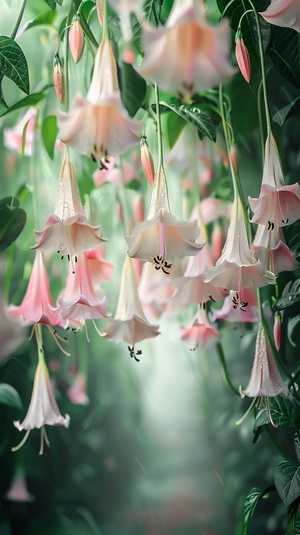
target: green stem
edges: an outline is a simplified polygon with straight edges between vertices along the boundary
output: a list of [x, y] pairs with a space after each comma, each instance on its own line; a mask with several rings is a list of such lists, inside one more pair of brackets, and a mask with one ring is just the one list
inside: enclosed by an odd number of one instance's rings
[[269, 110], [266, 79], [266, 74], [264, 54], [262, 39], [261, 29], [257, 12], [254, 5], [253, 6], [252, 0], [248, 0], [249, 4], [250, 4], [254, 14], [257, 29], [259, 49], [260, 60], [261, 64], [262, 82], [263, 90], [264, 104], [268, 134], [270, 133], [271, 129], [271, 123]]
[[15, 242], [12, 242], [8, 250], [7, 262], [5, 275], [4, 288], [4, 301], [5, 303], [9, 303], [9, 291], [12, 272], [13, 260], [15, 246]]
[[124, 224], [125, 236], [128, 236], [130, 233], [130, 223], [129, 219], [128, 202], [127, 192], [125, 184], [123, 168], [122, 163], [122, 159], [121, 157], [119, 158], [120, 166], [121, 186], [122, 198], [121, 202], [123, 219]]
[[14, 26], [10, 35], [11, 39], [15, 39], [15, 37], [19, 28], [23, 15], [25, 8], [27, 0], [23, 0], [21, 6], [19, 13]]
[[102, 39], [105, 38], [109, 39], [108, 21], [107, 8], [107, 2], [106, 0], [102, 0], [103, 12], [103, 30]]
[[41, 327], [41, 324], [38, 323], [34, 325], [34, 328], [37, 342], [38, 350], [38, 357], [39, 363], [45, 364], [44, 350], [43, 343], [43, 339]]
[[155, 92], [156, 113], [157, 121], [157, 125], [158, 147], [158, 163], [157, 167], [159, 170], [159, 168], [163, 169], [163, 151], [162, 136], [161, 121], [161, 117], [159, 103], [159, 91], [156, 82], [154, 86]]
[[194, 193], [195, 206], [197, 206], [199, 225], [201, 231], [203, 235], [205, 242], [208, 242], [208, 235], [207, 228], [202, 215], [200, 201], [201, 203], [201, 199], [199, 186], [198, 169], [195, 143], [192, 137], [194, 133], [194, 128], [191, 131], [191, 145], [190, 143], [191, 150], [192, 170]]
[[223, 348], [220, 342], [218, 342], [216, 346], [217, 351], [220, 362], [223, 369], [224, 375], [227, 383], [230, 388], [234, 394], [240, 397], [240, 393], [239, 392], [234, 386], [230, 378], [228, 371], [224, 353]]

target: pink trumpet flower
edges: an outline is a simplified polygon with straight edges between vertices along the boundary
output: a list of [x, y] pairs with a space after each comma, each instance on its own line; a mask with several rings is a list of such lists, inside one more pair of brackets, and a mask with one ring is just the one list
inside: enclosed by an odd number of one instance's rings
[[128, 161], [123, 158], [120, 163], [115, 157], [108, 158], [101, 162], [102, 167], [94, 172], [93, 176], [94, 182], [96, 186], [100, 186], [107, 182], [112, 184], [117, 187], [120, 187], [122, 183], [126, 184], [134, 179], [140, 180], [136, 170]]
[[273, 356], [270, 344], [266, 337], [264, 327], [260, 322], [257, 336], [255, 354], [253, 366], [249, 383], [244, 391], [240, 386], [240, 393], [242, 397], [246, 396], [254, 398], [253, 402], [246, 414], [238, 423], [239, 424], [244, 418], [255, 403], [257, 399], [261, 400], [262, 398], [266, 398], [266, 405], [270, 421], [275, 427], [277, 427], [272, 420], [269, 399], [278, 395], [287, 396], [289, 392], [279, 372]]
[[250, 207], [254, 214], [251, 222], [268, 225], [270, 230], [290, 224], [296, 221], [300, 218], [300, 185], [297, 183], [290, 185], [286, 185], [284, 180], [276, 142], [271, 132], [269, 132], [266, 142], [265, 149], [265, 160], [263, 172], [262, 184], [259, 197], [257, 198], [249, 198]]
[[300, 5], [299, 0], [272, 0], [266, 11], [260, 13], [261, 16], [268, 22], [277, 26], [288, 27], [300, 32]]
[[37, 323], [45, 324], [53, 326], [65, 327], [65, 323], [58, 309], [53, 307], [47, 271], [44, 265], [41, 251], [37, 251], [35, 257], [26, 293], [23, 300], [22, 304], [18, 306], [13, 305], [9, 305], [7, 311], [10, 318], [18, 321], [21, 325], [26, 326], [33, 325]]
[[22, 447], [28, 437], [31, 430], [35, 428], [41, 429], [41, 445], [39, 455], [43, 454], [43, 450], [44, 440], [49, 447], [49, 443], [44, 425], [61, 425], [67, 428], [69, 425], [70, 418], [67, 414], [64, 418], [60, 412], [54, 397], [51, 386], [48, 370], [43, 358], [39, 358], [39, 360], [35, 374], [32, 396], [28, 410], [24, 420], [20, 423], [19, 421], [15, 421], [14, 424], [19, 431], [26, 430], [26, 433], [20, 444], [11, 451], [15, 451]]
[[12, 151], [17, 152], [21, 154], [22, 150], [23, 138], [23, 132], [26, 127], [26, 133], [24, 147], [24, 154], [27, 156], [31, 156], [33, 153], [34, 136], [35, 124], [35, 119], [37, 111], [34, 107], [30, 107], [26, 113], [20, 121], [15, 127], [9, 128], [10, 127], [4, 128], [4, 144], [6, 148]]
[[243, 302], [247, 302], [242, 295], [242, 289], [251, 287], [258, 288], [270, 284], [276, 284], [276, 279], [275, 274], [265, 269], [260, 261], [255, 258], [250, 248], [247, 235], [242, 205], [238, 196], [236, 196], [232, 207], [231, 218], [226, 240], [221, 256], [216, 263], [215, 267], [206, 267], [204, 270], [204, 281], [213, 283], [216, 286], [239, 292], [239, 297]]
[[137, 343], [148, 338], [153, 338], [159, 335], [158, 327], [149, 323], [144, 313], [140, 300], [137, 287], [136, 280], [131, 258], [127, 256], [124, 265], [122, 275], [121, 284], [118, 303], [114, 318], [108, 320], [108, 326], [103, 331], [103, 336], [112, 340], [118, 343], [124, 341], [133, 346]]
[[77, 261], [77, 256], [85, 251], [91, 250], [107, 240], [99, 235], [99, 226], [93, 226], [89, 225], [81, 203], [80, 198], [75, 171], [73, 165], [67, 156], [65, 157], [61, 168], [59, 180], [57, 200], [55, 205], [54, 214], [49, 216], [46, 222], [46, 228], [42, 231], [34, 231], [37, 239], [37, 244], [31, 247], [31, 249], [40, 249], [46, 252], [56, 252], [63, 257], [67, 256], [72, 265], [73, 272], [75, 273], [75, 268], [73, 260]]
[[213, 320], [224, 320], [236, 323], [257, 323], [258, 319], [258, 310], [257, 305], [256, 292], [254, 288], [247, 288], [242, 291], [243, 300], [241, 300], [238, 292], [234, 291], [230, 291], [229, 295], [225, 299], [223, 305], [220, 309], [211, 309], [212, 316]]
[[87, 394], [87, 390], [86, 379], [85, 375], [78, 372], [75, 376], [73, 384], [69, 387], [66, 393], [68, 397], [73, 404], [85, 406], [89, 404], [89, 398]]
[[122, 103], [118, 82], [116, 63], [109, 40], [104, 36], [97, 51], [91, 84], [86, 98], [78, 94], [72, 104], [68, 113], [61, 112], [58, 119], [60, 128], [59, 139], [73, 148], [81, 154], [87, 155], [95, 161], [120, 154], [125, 150], [139, 143], [140, 139], [141, 122], [130, 118]]
[[152, 262], [157, 270], [161, 268], [164, 273], [168, 274], [173, 262], [186, 256], [197, 255], [204, 245], [194, 242], [199, 234], [199, 229], [196, 221], [190, 222], [179, 221], [170, 211], [166, 178], [162, 166], [160, 166], [155, 177], [147, 220], [138, 224], [133, 230], [130, 236], [125, 237], [129, 247], [128, 254], [131, 257], [147, 261]]
[[193, 319], [190, 327], [181, 327], [181, 332], [180, 337], [183, 342], [188, 346], [190, 350], [194, 350], [198, 347], [201, 347], [205, 349], [209, 348], [216, 344], [220, 338], [220, 334], [209, 322], [205, 308], [200, 307], [196, 315]]
[[270, 228], [270, 226], [262, 225], [258, 225], [255, 237], [251, 247], [255, 257], [260, 260], [265, 268], [277, 274], [283, 271], [291, 271], [299, 267], [299, 265], [295, 258], [295, 254], [288, 247], [285, 242], [284, 236], [281, 228]]
[[197, 92], [207, 90], [227, 80], [236, 72], [229, 61], [231, 41], [229, 24], [227, 20], [222, 20], [219, 27], [212, 27], [207, 23], [197, 0], [175, 0], [166, 25], [158, 28], [152, 28], [146, 21], [142, 25], [143, 32], [142, 37], [145, 54], [141, 66], [137, 69], [141, 75], [152, 82], [157, 82], [160, 89], [187, 98]]

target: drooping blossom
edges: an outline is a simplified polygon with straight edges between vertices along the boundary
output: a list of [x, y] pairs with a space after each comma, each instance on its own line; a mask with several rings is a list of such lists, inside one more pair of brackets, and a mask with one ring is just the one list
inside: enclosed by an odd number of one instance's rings
[[61, 425], [68, 428], [70, 419], [69, 415], [62, 416], [60, 412], [52, 391], [48, 370], [44, 359], [40, 357], [35, 374], [32, 395], [29, 407], [23, 422], [15, 421], [14, 424], [19, 431], [26, 430], [26, 434], [20, 444], [11, 450], [15, 451], [23, 445], [27, 439], [31, 430], [35, 428], [41, 429], [41, 445], [39, 455], [43, 454], [43, 450], [44, 440], [48, 446], [49, 444], [45, 428], [45, 425]]
[[235, 198], [232, 207], [232, 213], [226, 241], [221, 256], [216, 263], [215, 267], [208, 267], [204, 269], [204, 281], [210, 282], [219, 287], [237, 291], [241, 300], [246, 303], [242, 293], [242, 289], [253, 287], [258, 288], [270, 284], [276, 284], [276, 278], [274, 274], [264, 268], [260, 261], [255, 258], [250, 248], [247, 235], [242, 205], [239, 196], [235, 194]]
[[155, 177], [147, 220], [138, 224], [133, 230], [130, 236], [125, 237], [129, 247], [128, 254], [131, 257], [147, 261], [152, 262], [157, 270], [161, 268], [164, 273], [168, 274], [173, 262], [186, 256], [197, 255], [204, 245], [194, 242], [199, 234], [199, 229], [196, 221], [190, 222], [179, 221], [170, 211], [167, 184], [165, 174], [162, 166], [159, 167]]
[[8, 490], [5, 495], [5, 499], [14, 502], [18, 502], [22, 503], [31, 502], [34, 500], [34, 496], [29, 493], [26, 482], [23, 466], [20, 464], [18, 464], [15, 471], [12, 481]]
[[257, 323], [258, 319], [258, 311], [256, 294], [256, 290], [253, 288], [244, 288], [242, 294], [243, 299], [241, 299], [239, 293], [231, 290], [228, 296], [226, 296], [221, 309], [211, 308], [211, 316], [214, 321], [219, 320], [224, 320], [236, 323]]
[[117, 158], [113, 157], [107, 158], [102, 163], [102, 167], [94, 172], [93, 175], [94, 182], [96, 186], [100, 186], [106, 182], [110, 183], [117, 187], [120, 187], [122, 183], [126, 184], [132, 180], [140, 180], [136, 170], [133, 165], [124, 158], [119, 162]]
[[34, 133], [35, 125], [35, 120], [37, 111], [34, 107], [30, 107], [25, 114], [18, 124], [14, 127], [10, 127], [4, 128], [3, 135], [4, 133], [4, 144], [6, 148], [17, 153], [21, 154], [22, 150], [23, 136], [24, 130], [26, 127], [26, 131], [24, 147], [24, 154], [27, 156], [31, 156], [33, 153]]
[[283, 271], [291, 271], [297, 268], [299, 265], [295, 258], [295, 254], [291, 251], [285, 242], [285, 238], [281, 229], [276, 227], [272, 228], [268, 225], [261, 225], [259, 224], [251, 247], [255, 257], [261, 261], [263, 266], [277, 275]]
[[141, 123], [130, 118], [122, 103], [118, 82], [116, 63], [109, 40], [104, 36], [96, 54], [92, 81], [86, 99], [79, 94], [75, 98], [68, 113], [60, 112], [58, 122], [60, 128], [59, 139], [73, 148], [81, 154], [87, 155], [96, 161], [109, 156], [115, 156], [120, 154], [125, 150], [139, 143], [140, 137]]
[[252, 222], [267, 225], [272, 229], [287, 225], [297, 221], [300, 217], [300, 185], [297, 183], [290, 185], [286, 185], [284, 180], [276, 142], [271, 132], [269, 132], [265, 146], [265, 158], [261, 190], [258, 198], [248, 198], [253, 215]]
[[68, 397], [73, 404], [85, 406], [89, 404], [89, 398], [87, 394], [86, 378], [84, 374], [78, 372], [75, 376], [74, 381], [70, 387], [68, 388], [66, 393]]
[[298, 32], [300, 32], [300, 7], [299, 0], [272, 0], [266, 11], [260, 13], [261, 16], [268, 22], [277, 26], [284, 27], [292, 28]]
[[105, 259], [103, 250], [103, 246], [100, 246], [87, 252], [86, 253], [86, 259], [88, 268], [89, 276], [92, 282], [94, 289], [99, 289], [101, 284], [105, 282], [111, 281], [112, 278], [113, 264]]
[[140, 300], [137, 287], [136, 280], [131, 258], [127, 255], [124, 265], [122, 274], [121, 283], [117, 308], [113, 319], [108, 319], [108, 326], [102, 330], [103, 336], [112, 340], [118, 343], [124, 341], [133, 346], [137, 343], [148, 338], [153, 338], [160, 334], [156, 325], [151, 325], [148, 321], [144, 313]]
[[288, 395], [288, 389], [281, 376], [278, 369], [273, 356], [270, 344], [265, 333], [264, 327], [260, 322], [257, 335], [254, 361], [250, 379], [248, 386], [243, 390], [240, 386], [240, 393], [242, 397], [247, 396], [255, 399], [254, 400], [265, 398], [270, 421], [275, 425], [272, 419], [270, 410], [269, 399], [270, 397], [274, 397], [279, 395], [286, 396]]
[[62, 256], [67, 256], [72, 265], [73, 270], [75, 273], [75, 264], [77, 256], [85, 251], [91, 250], [107, 240], [99, 235], [99, 226], [93, 226], [89, 225], [81, 202], [79, 192], [75, 171], [72, 163], [66, 154], [61, 168], [58, 186], [58, 193], [54, 211], [48, 218], [45, 225], [45, 230], [41, 231], [34, 231], [36, 236], [37, 244], [31, 247], [33, 249], [40, 249], [46, 252], [56, 252]]
[[197, 312], [194, 318], [190, 321], [188, 326], [182, 327], [180, 329], [181, 334], [180, 335], [181, 340], [187, 345], [190, 350], [193, 350], [199, 347], [206, 349], [210, 348], [218, 342], [220, 338], [220, 334], [210, 323], [208, 319], [205, 307], [199, 307]]
[[9, 305], [7, 311], [10, 318], [18, 321], [23, 326], [33, 325], [37, 323], [63, 327], [65, 326], [65, 322], [57, 308], [54, 308], [50, 291], [49, 278], [43, 260], [41, 251], [37, 251], [35, 257], [32, 268], [26, 292], [26, 293], [20, 306]]
[[231, 43], [230, 28], [227, 20], [222, 20], [218, 27], [212, 27], [207, 22], [197, 0], [175, 0], [171, 11], [165, 26], [154, 28], [144, 21], [142, 25], [142, 37], [143, 49], [145, 54], [141, 66], [137, 69], [141, 75], [152, 82], [157, 82], [160, 89], [182, 96], [190, 96], [197, 92], [209, 89], [229, 79], [236, 72], [229, 61]]
[[94, 320], [106, 317], [105, 310], [107, 302], [105, 297], [99, 298], [96, 294], [94, 283], [96, 274], [94, 264], [90, 265], [87, 257], [87, 253], [83, 253], [78, 256], [76, 270], [74, 274], [70, 264], [66, 285], [62, 291], [57, 301], [62, 317], [76, 324], [81, 325], [85, 324], [85, 320], [92, 320], [95, 326]]
[[75, 15], [73, 18], [70, 30], [68, 36], [71, 53], [76, 64], [81, 58], [84, 46], [84, 33], [82, 29], [78, 15]]

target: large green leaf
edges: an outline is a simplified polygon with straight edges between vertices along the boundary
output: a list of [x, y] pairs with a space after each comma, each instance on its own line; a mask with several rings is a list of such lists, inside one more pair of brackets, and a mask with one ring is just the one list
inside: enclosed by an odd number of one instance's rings
[[197, 127], [200, 139], [207, 137], [215, 142], [216, 140], [216, 128], [214, 123], [211, 117], [207, 112], [202, 110], [200, 105], [170, 104], [164, 102], [160, 102], [160, 106], [162, 111], [173, 111], [186, 121], [192, 124]]
[[49, 10], [39, 15], [34, 19], [27, 21], [21, 29], [20, 34], [28, 29], [39, 26], [48, 26], [52, 27], [57, 15], [57, 11]]
[[300, 279], [294, 281], [291, 281], [287, 284], [283, 290], [282, 295], [279, 299], [276, 300], [275, 306], [275, 310], [283, 310], [297, 303], [300, 299]]
[[45, 148], [50, 158], [53, 160], [55, 144], [58, 132], [57, 121], [56, 116], [51, 115], [43, 119], [41, 131], [42, 133], [42, 137]]
[[299, 33], [291, 29], [272, 26], [271, 38], [267, 53], [275, 67], [279, 70], [283, 77], [296, 87], [300, 89], [300, 37]]
[[20, 202], [14, 197], [7, 197], [0, 200], [0, 252], [4, 251], [4, 250], [10, 246], [13, 241], [15, 241], [18, 236], [21, 232], [25, 224], [26, 220], [26, 214], [24, 210], [18, 207]]
[[9, 78], [23, 91], [29, 95], [29, 77], [27, 61], [23, 52], [19, 45], [12, 39], [6, 36], [0, 36], [0, 69], [1, 73]]
[[45, 0], [45, 1], [49, 7], [53, 10], [57, 9], [56, 8], [56, 4], [55, 0]]
[[[271, 416], [274, 423], [276, 425], [279, 427], [292, 428], [296, 429], [300, 427], [300, 413], [293, 404], [290, 399], [279, 396], [270, 399], [270, 406]], [[254, 423], [254, 427], [253, 431], [256, 432], [259, 427], [270, 423], [270, 418], [269, 413], [267, 409], [261, 409], [258, 413]]]
[[34, 93], [20, 100], [13, 105], [1, 112], [0, 111], [0, 116], [3, 116], [20, 108], [29, 106], [33, 106], [45, 98], [46, 98], [47, 94], [47, 89], [52, 86], [47, 86], [45, 89], [38, 93]]
[[22, 403], [20, 397], [18, 393], [12, 386], [8, 384], [3, 383], [1, 384], [0, 385], [0, 403], [13, 407], [13, 408], [22, 409]]
[[276, 468], [274, 478], [276, 488], [281, 498], [286, 506], [287, 507], [293, 503], [300, 495], [300, 467], [295, 466], [291, 462], [284, 460], [279, 463]]
[[290, 318], [289, 317], [287, 329], [287, 333], [288, 339], [291, 344], [293, 347], [297, 347], [297, 342], [299, 341], [300, 335], [299, 329], [300, 321], [300, 314], [294, 317]]
[[133, 117], [144, 102], [146, 96], [147, 90], [147, 84], [145, 80], [136, 72], [132, 65], [127, 63], [121, 62], [119, 70], [119, 78], [121, 93], [122, 101], [124, 105], [131, 117]]
[[85, 34], [93, 44], [94, 46], [98, 48], [98, 43], [93, 33], [90, 28], [90, 26], [88, 22], [88, 20], [91, 10], [95, 8], [95, 3], [90, 0], [88, 0], [82, 4], [80, 9], [78, 13], [79, 13], [80, 21], [81, 26]]
[[243, 535], [247, 535], [249, 523], [251, 518], [258, 503], [262, 497], [263, 495], [263, 490], [262, 492], [260, 488], [255, 487], [250, 490], [250, 491], [246, 498], [245, 502], [244, 503], [244, 516]]

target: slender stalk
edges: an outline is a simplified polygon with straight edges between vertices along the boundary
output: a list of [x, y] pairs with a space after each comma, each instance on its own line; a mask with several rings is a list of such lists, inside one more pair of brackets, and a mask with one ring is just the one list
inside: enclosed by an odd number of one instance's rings
[[21, 5], [19, 13], [14, 26], [10, 35], [11, 39], [15, 39], [15, 37], [19, 28], [23, 15], [26, 5], [27, 0], [23, 0]]
[[197, 206], [199, 225], [201, 231], [206, 242], [208, 241], [208, 235], [207, 228], [202, 215], [200, 203], [201, 201], [198, 176], [198, 170], [197, 159], [196, 154], [195, 143], [192, 137], [194, 130], [192, 130], [191, 133], [191, 145], [190, 143], [191, 153], [192, 168], [193, 186], [194, 194], [195, 206]]
[[162, 136], [161, 121], [161, 117], [159, 103], [159, 91], [156, 82], [154, 86], [155, 92], [156, 113], [157, 121], [157, 125], [158, 147], [158, 162], [157, 169], [162, 168], [163, 170], [163, 151]]
[[125, 236], [128, 236], [130, 232], [129, 212], [128, 209], [128, 201], [127, 192], [125, 184], [123, 167], [122, 163], [122, 159], [121, 157], [119, 158], [120, 166], [121, 185], [122, 197], [122, 201], [121, 201], [123, 220], [124, 224]]
[[224, 353], [223, 348], [220, 342], [218, 342], [216, 346], [217, 351], [218, 355], [224, 374], [227, 384], [234, 394], [240, 397], [240, 394], [233, 384], [230, 378], [226, 362]]
[[103, 30], [102, 39], [105, 38], [109, 38], [108, 22], [107, 5], [107, 0], [102, 0], [103, 14]]
[[9, 291], [12, 272], [13, 261], [15, 245], [15, 242], [12, 242], [8, 250], [8, 254], [6, 268], [4, 286], [4, 299], [5, 303], [9, 303]]

